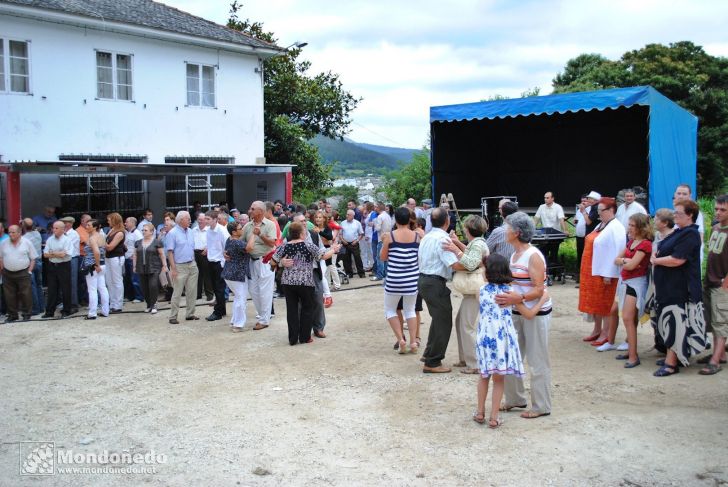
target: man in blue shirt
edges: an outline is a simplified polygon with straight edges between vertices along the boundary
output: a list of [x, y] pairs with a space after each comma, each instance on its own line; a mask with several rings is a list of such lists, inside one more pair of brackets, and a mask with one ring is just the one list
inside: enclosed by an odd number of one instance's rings
[[431, 213], [432, 229], [422, 240], [419, 247], [419, 272], [418, 289], [427, 306], [432, 319], [425, 351], [423, 357], [425, 364], [423, 368], [423, 373], [448, 373], [452, 370], [442, 365], [452, 329], [452, 306], [450, 298], [450, 292], [445, 283], [452, 278], [452, 265], [458, 262], [457, 256], [451, 252], [442, 251], [442, 243], [450, 240], [447, 231], [450, 225], [450, 221], [447, 208], [437, 208]]
[[48, 238], [51, 234], [51, 230], [49, 228], [57, 219], [55, 215], [55, 208], [51, 206], [45, 206], [43, 214], [32, 217], [33, 223], [40, 233], [42, 238], [42, 242], [45, 243]]
[[186, 298], [186, 321], [200, 319], [194, 314], [196, 305], [198, 270], [194, 256], [194, 235], [190, 228], [191, 220], [189, 212], [180, 210], [175, 217], [176, 225], [165, 238], [165, 243], [169, 268], [174, 291], [171, 300], [170, 324], [179, 324], [178, 315], [182, 293], [185, 292]]

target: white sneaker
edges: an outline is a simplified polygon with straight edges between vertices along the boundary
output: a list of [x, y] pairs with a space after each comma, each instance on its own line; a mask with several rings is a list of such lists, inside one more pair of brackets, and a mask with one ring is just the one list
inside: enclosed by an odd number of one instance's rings
[[624, 342], [617, 346], [616, 350], [621, 351], [627, 351], [629, 348], [629, 344], [626, 342]]
[[151, 310], [151, 314], [156, 314], [158, 311], [157, 307], [158, 306], [154, 305]]
[[613, 344], [612, 344], [608, 342], [596, 348], [597, 351], [600, 352], [616, 350], [618, 348]]
[[135, 303], [141, 303], [142, 301], [143, 300], [135, 299], [130, 302]]

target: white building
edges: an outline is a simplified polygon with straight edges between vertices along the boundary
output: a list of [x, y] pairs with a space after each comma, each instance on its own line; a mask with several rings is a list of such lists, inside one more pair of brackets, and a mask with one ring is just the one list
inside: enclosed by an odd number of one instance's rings
[[163, 209], [189, 208], [196, 199], [206, 206], [225, 200], [245, 209], [255, 198], [290, 200], [291, 167], [264, 165], [262, 62], [283, 49], [167, 6], [147, 0], [0, 0], [0, 162], [6, 178], [7, 219], [39, 213], [43, 206], [60, 206], [66, 214], [119, 212], [131, 216], [150, 206], [160, 216]]

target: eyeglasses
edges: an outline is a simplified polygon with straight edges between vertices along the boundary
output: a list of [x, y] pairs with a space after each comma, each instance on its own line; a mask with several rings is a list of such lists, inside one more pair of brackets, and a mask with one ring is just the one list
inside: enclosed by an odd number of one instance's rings
[[673, 213], [674, 216], [685, 216], [686, 214], [685, 212], [675, 211]]

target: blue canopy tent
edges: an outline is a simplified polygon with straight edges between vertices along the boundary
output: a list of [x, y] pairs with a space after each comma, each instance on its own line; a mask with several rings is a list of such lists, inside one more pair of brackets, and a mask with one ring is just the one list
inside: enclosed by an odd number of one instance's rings
[[554, 191], [557, 200], [567, 209], [578, 202], [580, 195], [594, 189], [605, 195], [615, 195], [624, 187], [639, 186], [647, 187], [650, 213], [661, 207], [671, 207], [674, 188], [681, 183], [688, 183], [695, 189], [696, 171], [697, 118], [649, 86], [645, 86], [433, 107], [430, 111], [433, 194], [453, 193], [459, 207], [480, 207], [480, 197], [510, 194], [518, 196], [521, 206], [535, 207], [542, 203], [544, 191]]

